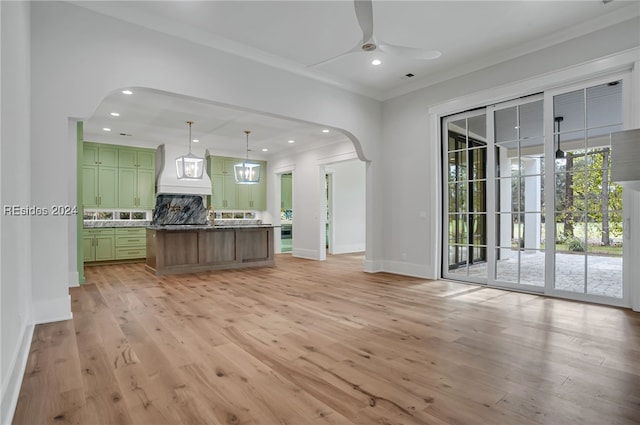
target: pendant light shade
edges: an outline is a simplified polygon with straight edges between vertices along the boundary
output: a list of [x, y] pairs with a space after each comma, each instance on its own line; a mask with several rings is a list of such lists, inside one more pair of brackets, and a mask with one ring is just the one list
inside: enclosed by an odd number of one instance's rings
[[252, 133], [248, 130], [245, 130], [246, 138], [246, 159], [242, 163], [234, 164], [234, 172], [235, 180], [237, 184], [256, 184], [260, 182], [261, 164], [254, 162], [250, 162], [248, 158], [248, 154], [249, 150], [248, 144], [249, 134]]
[[189, 154], [176, 158], [177, 179], [202, 179], [204, 168], [204, 159], [196, 156], [191, 153], [191, 128], [194, 121], [186, 121], [189, 126]]

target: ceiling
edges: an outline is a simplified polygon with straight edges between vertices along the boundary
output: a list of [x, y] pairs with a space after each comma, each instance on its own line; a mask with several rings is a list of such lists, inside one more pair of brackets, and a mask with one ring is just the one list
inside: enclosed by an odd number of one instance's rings
[[[199, 141], [191, 146], [197, 149], [208, 149], [210, 153], [223, 156], [246, 156], [246, 139], [245, 130], [250, 130], [249, 143], [250, 157], [254, 159], [267, 159], [273, 156], [313, 149], [335, 143], [347, 141], [347, 137], [336, 130], [312, 124], [294, 121], [236, 109], [202, 100], [154, 90], [133, 88], [130, 96], [117, 91], [106, 97], [91, 117], [84, 122], [84, 139], [89, 141], [154, 148], [162, 144], [178, 144], [188, 148], [189, 127], [186, 121], [193, 121], [191, 138]], [[111, 116], [112, 112], [119, 113], [117, 117]]]
[[[507, 60], [640, 15], [639, 2], [618, 0], [604, 4], [601, 0], [567, 1], [373, 1], [374, 34], [377, 39], [392, 44], [438, 50], [443, 54], [434, 60], [418, 60], [386, 55], [380, 52], [354, 52], [318, 65], [312, 65], [350, 50], [361, 42], [362, 34], [355, 14], [353, 2], [349, 0], [293, 1], [82, 1], [73, 3], [91, 10], [316, 79], [380, 100], [384, 100]], [[118, 94], [110, 95], [85, 124], [85, 136], [120, 144], [124, 139], [169, 142], [174, 139], [186, 143], [186, 119], [194, 119], [194, 134], [214, 149], [239, 145], [244, 148], [244, 129], [255, 130], [250, 139], [251, 148], [257, 151], [265, 146], [273, 155], [288, 147], [286, 141], [294, 138], [298, 149], [347, 139], [337, 133], [320, 133], [321, 127], [258, 115], [209, 104], [203, 111], [202, 102], [154, 92], [124, 96]], [[115, 123], [108, 114], [117, 109], [121, 114], [109, 135], [104, 134], [101, 127]], [[381, 59], [382, 65], [370, 65], [373, 58]], [[118, 136], [121, 132], [133, 136]]]

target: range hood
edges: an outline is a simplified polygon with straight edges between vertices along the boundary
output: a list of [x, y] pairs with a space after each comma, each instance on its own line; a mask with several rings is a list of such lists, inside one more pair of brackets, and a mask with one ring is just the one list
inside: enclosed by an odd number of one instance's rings
[[[186, 152], [185, 148], [181, 146], [166, 145], [162, 144], [156, 150], [156, 195], [166, 194], [183, 195], [197, 195], [206, 196], [212, 194], [211, 180], [207, 173], [206, 166], [203, 174], [202, 179], [178, 179], [176, 169], [176, 159], [185, 154]], [[205, 157], [205, 151], [199, 152], [195, 148], [193, 153], [201, 157]]]

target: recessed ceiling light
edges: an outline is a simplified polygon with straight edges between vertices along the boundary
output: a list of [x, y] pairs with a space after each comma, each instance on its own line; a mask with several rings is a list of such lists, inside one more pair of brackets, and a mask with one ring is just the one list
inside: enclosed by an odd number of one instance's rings
[[268, 150], [268, 148], [262, 148], [263, 153], [264, 152], [267, 152]]
[[134, 93], [130, 90], [122, 90], [122, 93], [126, 95], [131, 95]]
[[199, 139], [194, 139], [192, 140], [194, 143], [198, 143], [199, 141]]
[[111, 112], [110, 115], [115, 117], [119, 117], [120, 115], [119, 113], [115, 112]]
[[324, 129], [323, 128], [322, 133], [329, 133], [330, 130], [326, 129]]
[[295, 143], [295, 141], [293, 140], [288, 140], [288, 143], [291, 144]]
[[382, 63], [381, 60], [377, 59], [373, 59], [375, 60], [372, 60], [371, 64], [375, 66], [377, 66], [381, 64]]
[[111, 131], [111, 129], [106, 127], [102, 129], [104, 130], [102, 131], [109, 132]]

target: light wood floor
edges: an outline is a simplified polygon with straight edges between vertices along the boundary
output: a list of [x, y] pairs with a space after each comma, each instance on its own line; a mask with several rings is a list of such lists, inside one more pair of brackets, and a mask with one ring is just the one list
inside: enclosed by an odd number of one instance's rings
[[144, 271], [142, 264], [87, 267], [87, 284], [71, 290], [74, 320], [37, 326], [13, 424], [312, 424], [640, 424], [640, 314], [624, 310], [460, 284], [362, 272], [363, 256], [331, 256], [325, 263], [279, 255], [274, 268], [156, 277]]

